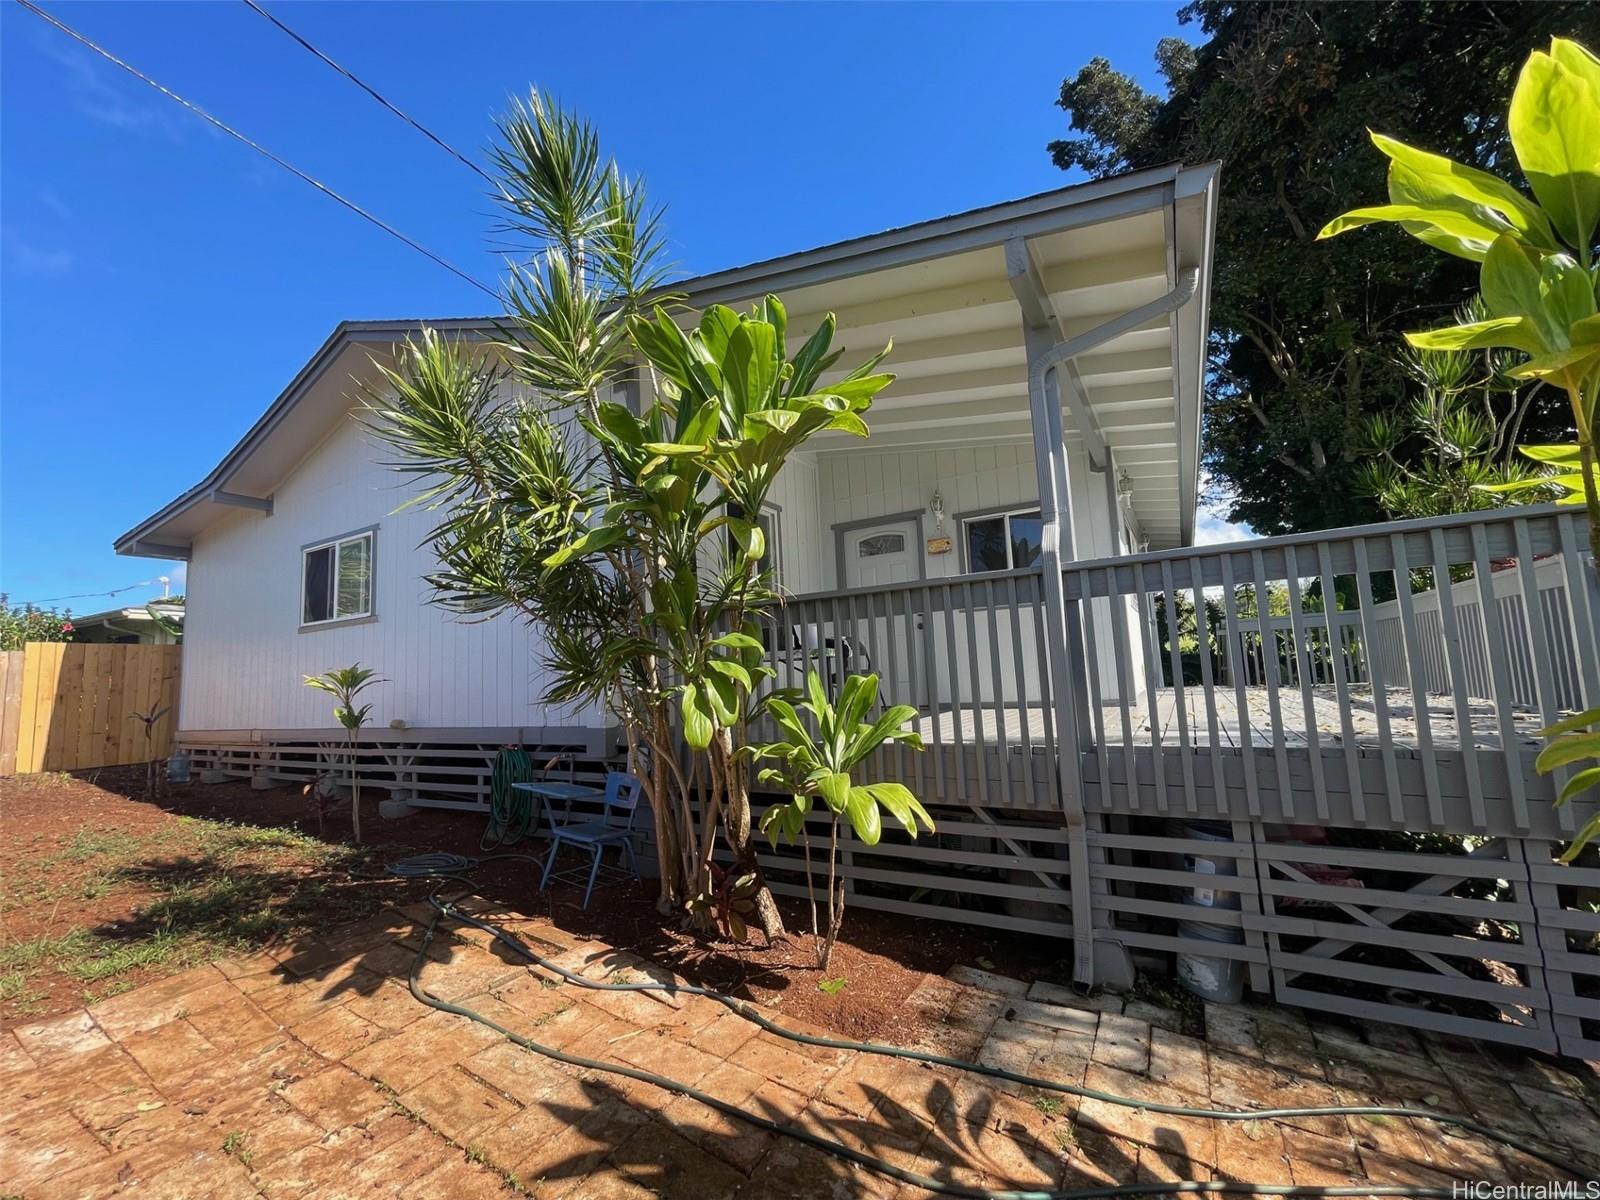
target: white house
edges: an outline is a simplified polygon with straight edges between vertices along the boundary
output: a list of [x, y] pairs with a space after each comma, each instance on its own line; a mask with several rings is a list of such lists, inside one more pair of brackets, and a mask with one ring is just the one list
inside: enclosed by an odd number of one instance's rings
[[[938, 833], [911, 843], [894, 832], [843, 855], [853, 905], [1071, 940], [1076, 980], [1130, 982], [1132, 956], [1186, 955], [1246, 972], [1254, 990], [1323, 1010], [1594, 1057], [1600, 1053], [1599, 958], [1562, 950], [1576, 931], [1600, 932], [1600, 918], [1565, 902], [1557, 883], [1600, 887], [1600, 873], [1556, 866], [1551, 857], [1600, 806], [1591, 794], [1557, 807], [1553, 779], [1534, 770], [1540, 726], [1600, 701], [1600, 582], [1586, 558], [1583, 512], [1546, 505], [1194, 547], [1202, 376], [1216, 198], [1216, 167], [1166, 166], [1046, 193], [685, 281], [691, 307], [783, 297], [795, 346], [831, 311], [851, 362], [893, 340], [896, 381], [871, 408], [869, 440], [819, 436], [788, 464], [765, 515], [786, 600], [769, 622], [768, 661], [782, 674], [873, 666], [891, 699], [916, 704], [927, 753], [886, 747], [865, 768], [905, 782], [937, 813]], [[497, 749], [508, 742], [606, 757], [617, 747], [608, 716], [545, 705], [538, 632], [512, 620], [461, 621], [428, 601], [430, 513], [400, 509], [414, 482], [389, 470], [351, 415], [359, 383], [420, 321], [344, 323], [205, 480], [121, 537], [118, 552], [189, 560], [179, 740], [203, 769], [268, 779], [314, 771], [340, 752], [327, 701], [300, 678], [360, 660], [385, 675], [359, 754], [364, 776], [424, 803], [479, 809]], [[1470, 840], [1471, 853], [1403, 849], [1390, 833], [1424, 831]], [[781, 848], [761, 856], [776, 891], [796, 891], [800, 862]], [[456, 337], [493, 338], [487, 319], [432, 322]], [[1185, 637], [1165, 637], [1166, 614], [1206, 612]], [[1327, 871], [1371, 878], [1364, 889], [1332, 886]], [[1482, 899], [1483, 881], [1506, 881], [1501, 900]]]
[[[1063, 469], [1071, 506], [1058, 506], [1064, 560], [1186, 544], [1194, 531], [1203, 351], [1217, 168], [1166, 166], [1033, 196], [684, 281], [690, 308], [782, 296], [796, 346], [827, 312], [837, 314], [838, 343], [859, 357], [894, 339], [889, 367], [899, 376], [870, 412], [871, 439], [819, 436], [794, 458], [775, 487], [769, 517], [782, 587], [793, 595], [1038, 568], [1052, 514], [1041, 502], [1041, 479]], [[374, 725], [424, 745], [571, 744], [603, 749], [609, 723], [604, 713], [561, 711], [544, 703], [537, 632], [514, 620], [463, 621], [428, 602], [427, 511], [401, 510], [409, 481], [381, 465], [383, 455], [351, 416], [361, 382], [421, 321], [343, 323], [231, 452], [201, 482], [116, 540], [118, 553], [188, 559], [188, 605], [179, 740], [193, 746], [301, 744], [332, 725], [326, 698], [302, 685], [302, 676], [360, 660], [388, 680], [372, 692]], [[924, 708], [952, 700], [950, 678], [879, 646], [876, 665], [897, 696], [919, 686]], [[1039, 423], [1030, 401], [1029, 366], [1044, 349], [1076, 339], [1084, 344], [1050, 375], [1051, 419]], [[455, 336], [493, 336], [492, 320], [431, 322]], [[989, 688], [1014, 697], [1017, 667], [1008, 652]], [[838, 632], [829, 618], [800, 636], [819, 643]], [[1042, 676], [1031, 661], [1020, 668], [1033, 689]], [[482, 781], [456, 780], [474, 795]]]

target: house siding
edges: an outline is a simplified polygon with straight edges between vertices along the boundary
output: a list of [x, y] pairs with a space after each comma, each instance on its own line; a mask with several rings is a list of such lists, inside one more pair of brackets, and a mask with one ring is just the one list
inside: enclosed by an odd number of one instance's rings
[[[537, 661], [538, 632], [516, 619], [464, 620], [431, 603], [423, 576], [435, 566], [430, 548], [421, 544], [438, 515], [419, 509], [394, 512], [408, 497], [409, 482], [379, 464], [381, 453], [352, 421], [342, 421], [277, 489], [271, 516], [240, 509], [205, 531], [195, 544], [188, 571], [188, 609], [180, 725], [184, 731], [325, 728], [333, 724], [329, 698], [304, 686], [302, 677], [357, 662], [378, 670], [388, 681], [370, 690], [375, 727], [401, 719], [414, 728], [605, 726], [602, 715], [547, 707], [540, 698], [549, 680]], [[300, 630], [301, 548], [309, 542], [375, 525], [374, 620]]]

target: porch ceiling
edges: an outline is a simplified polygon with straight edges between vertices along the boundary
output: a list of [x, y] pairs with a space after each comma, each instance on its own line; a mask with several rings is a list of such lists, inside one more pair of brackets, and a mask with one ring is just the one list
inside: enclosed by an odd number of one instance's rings
[[[814, 445], [828, 452], [960, 442], [1007, 440], [1031, 436], [1023, 314], [1008, 276], [1003, 242], [940, 257], [782, 292], [791, 319], [792, 350], [814, 331], [828, 311], [836, 315], [845, 364], [856, 363], [891, 339], [895, 345], [885, 365], [898, 378], [878, 398], [870, 416], [872, 438], [864, 443], [843, 435], [824, 435]], [[1119, 471], [1129, 475], [1134, 510], [1154, 546], [1178, 545], [1192, 528], [1193, 474], [1185, 472], [1173, 322], [1163, 317], [1102, 344], [1077, 360], [1092, 412]], [[1082, 227], [1033, 237], [1029, 244], [1062, 333], [1073, 337], [1161, 296], [1171, 287], [1170, 214], [1163, 206]], [[1070, 446], [1083, 438], [1069, 411], [1062, 420]]]

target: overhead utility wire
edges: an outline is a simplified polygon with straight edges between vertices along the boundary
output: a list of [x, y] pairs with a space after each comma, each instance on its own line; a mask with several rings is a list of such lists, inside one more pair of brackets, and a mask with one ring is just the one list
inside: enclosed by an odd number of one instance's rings
[[439, 147], [498, 189], [497, 181], [474, 162], [387, 99], [370, 85], [311, 43], [304, 37], [254, 0], [242, 0], [248, 7], [270, 22], [317, 58], [359, 87], [387, 110], [407, 123]]
[[494, 290], [447, 260], [429, 250], [392, 226], [191, 102], [173, 92], [28, 0], [14, 0], [20, 5], [109, 61], [260, 154], [364, 219], [491, 297], [500, 299]]
[[83, 593], [24, 602], [24, 605], [32, 605], [36, 606], [78, 599], [113, 597], [121, 593], [147, 587], [151, 587], [163, 582], [161, 578], [157, 578], [114, 589], [108, 591]]

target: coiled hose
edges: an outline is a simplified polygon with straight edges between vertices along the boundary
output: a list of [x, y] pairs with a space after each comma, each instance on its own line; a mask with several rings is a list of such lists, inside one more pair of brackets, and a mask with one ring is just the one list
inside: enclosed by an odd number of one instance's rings
[[[1341, 1116], [1412, 1118], [1461, 1129], [1522, 1152], [1580, 1180], [1589, 1179], [1584, 1171], [1537, 1145], [1466, 1117], [1406, 1107], [1351, 1105], [1238, 1111], [1200, 1108], [1148, 1101], [907, 1048], [803, 1034], [777, 1025], [743, 1001], [699, 985], [649, 982], [612, 983], [590, 980], [539, 955], [515, 936], [454, 906], [463, 896], [446, 901], [436, 891], [427, 898], [436, 913], [427, 926], [407, 984], [420, 1003], [482, 1024], [526, 1050], [578, 1068], [623, 1076], [677, 1093], [759, 1128], [802, 1142], [828, 1154], [933, 1193], [975, 1200], [1080, 1200], [1141, 1195], [1248, 1194], [1301, 1197], [1376, 1196], [1451, 1198], [1449, 1188], [1378, 1184], [1338, 1187], [1210, 1181], [1111, 1185], [1075, 1190], [992, 1190], [961, 1185], [924, 1176], [792, 1125], [781, 1125], [674, 1079], [625, 1065], [590, 1059], [540, 1044], [463, 1005], [442, 1000], [423, 989], [419, 978], [440, 921], [449, 920], [484, 931], [532, 964], [578, 986], [597, 991], [656, 991], [709, 998], [776, 1036], [801, 1044], [903, 1059], [956, 1069], [1031, 1087], [1163, 1115], [1225, 1121]], [[478, 862], [454, 855], [428, 855], [394, 864], [391, 872], [408, 877], [439, 876], [461, 880]]]
[[531, 831], [535, 799], [527, 792], [512, 785], [533, 781], [534, 770], [527, 752], [519, 748], [504, 748], [496, 755], [490, 779], [490, 818], [480, 841], [480, 848], [487, 851], [518, 842]]

